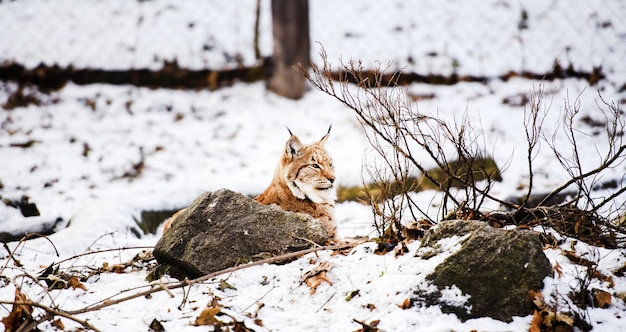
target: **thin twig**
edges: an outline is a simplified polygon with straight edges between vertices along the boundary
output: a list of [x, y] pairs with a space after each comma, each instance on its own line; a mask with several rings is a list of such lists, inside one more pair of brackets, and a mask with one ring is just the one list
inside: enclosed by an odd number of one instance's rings
[[580, 175], [573, 178], [566, 182], [562, 185], [555, 189], [541, 201], [538, 205], [541, 205], [550, 200], [556, 195], [571, 185], [571, 184], [599, 173], [608, 168], [617, 160], [621, 157], [623, 158], [622, 153], [626, 152], [626, 145], [622, 145], [615, 153], [613, 156], [594, 169], [585, 173], [581, 173]]
[[[277, 287], [273, 285], [267, 292], [257, 299], [251, 304], [245, 308], [241, 310], [242, 313], [249, 309], [251, 307], [255, 304], [260, 303], [258, 304], [263, 304], [259, 301], [266, 297], [269, 293]], [[258, 312], [258, 309], [257, 310]]]
[[50, 307], [36, 302], [30, 301], [12, 301], [0, 300], [0, 303], [5, 304], [9, 304], [15, 306], [31, 306], [39, 308], [43, 310], [49, 314], [38, 320], [32, 322], [37, 322], [28, 331], [33, 330], [31, 329], [45, 321], [51, 320], [54, 316], [58, 316], [66, 318], [74, 321], [89, 329], [99, 332], [100, 330], [95, 327], [88, 322], [80, 319], [74, 316], [73, 314], [66, 311], [54, 309]]
[[317, 313], [325, 307], [330, 301], [334, 296], [336, 293], [335, 291], [319, 308], [314, 312]]
[[42, 322], [50, 320], [55, 316], [59, 316], [67, 318], [77, 322], [85, 327], [94, 331], [100, 331], [86, 321], [84, 321], [74, 316], [95, 311], [121, 303], [126, 301], [145, 296], [162, 291], [166, 291], [172, 295], [171, 290], [193, 285], [209, 280], [223, 274], [229, 273], [255, 266], [265, 264], [269, 264], [294, 258], [318, 251], [329, 250], [340, 250], [354, 247], [364, 241], [351, 242], [353, 243], [337, 245], [331, 245], [311, 248], [270, 258], [257, 261], [248, 264], [236, 266], [215, 272], [190, 280], [186, 278], [181, 281], [169, 283], [158, 283], [156, 288], [153, 283], [149, 285], [150, 289], [132, 294], [118, 299], [113, 299], [114, 296], [101, 301], [94, 305], [90, 305], [76, 310], [67, 310], [57, 309], [38, 303], [30, 301], [10, 301], [0, 300], [1, 304], [24, 305], [31, 305], [42, 309], [49, 313], [41, 319], [28, 325], [33, 324], [33, 328]]
[[108, 299], [98, 304], [66, 312], [69, 314], [75, 315], [98, 310], [107, 307], [136, 298], [146, 296], [167, 289], [171, 290], [176, 289], [190, 285], [201, 283], [220, 275], [229, 273], [259, 265], [270, 264], [302, 256], [314, 252], [328, 250], [340, 250], [354, 247], [363, 242], [358, 242], [340, 245], [333, 245], [311, 248], [295, 252], [277, 256], [253, 262], [248, 264], [235, 266], [215, 272], [190, 280], [186, 279], [182, 281], [164, 284], [164, 288], [153, 288], [133, 294], [117, 299]]
[[129, 246], [131, 247], [112, 248], [108, 249], [104, 249], [92, 251], [87, 251], [83, 253], [75, 255], [71, 257], [62, 260], [51, 265], [54, 266], [59, 265], [65, 262], [89, 255], [93, 255], [101, 253], [116, 251], [134, 250], [145, 249], [154, 249], [154, 246]]

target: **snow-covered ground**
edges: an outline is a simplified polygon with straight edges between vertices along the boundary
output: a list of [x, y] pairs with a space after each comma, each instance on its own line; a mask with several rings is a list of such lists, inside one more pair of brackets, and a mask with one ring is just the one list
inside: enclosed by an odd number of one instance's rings
[[[62, 218], [57, 232], [47, 238], [7, 244], [27, 270], [35, 275], [51, 263], [96, 250], [155, 245], [159, 235], [134, 235], [141, 211], [179, 208], [191, 202], [199, 193], [225, 187], [251, 195], [261, 192], [269, 182], [290, 129], [305, 142], [317, 140], [333, 125], [327, 148], [334, 158], [338, 185], [355, 185], [361, 183], [361, 162], [369, 147], [353, 114], [329, 96], [311, 89], [300, 101], [287, 100], [267, 92], [262, 82], [236, 85], [213, 91], [154, 90], [124, 86], [70, 84], [49, 96], [41, 96], [44, 104], [0, 111], [0, 194], [2, 199], [19, 200], [24, 194], [38, 206], [41, 216], [24, 218], [18, 210], [0, 203], [0, 232], [18, 231]], [[458, 59], [465, 74], [496, 75], [518, 68], [540, 72], [548, 70], [556, 57], [568, 63], [563, 49], [571, 50], [571, 62], [583, 70], [602, 65], [609, 78], [591, 87], [583, 80], [569, 79], [543, 83], [546, 102], [550, 107], [543, 125], [548, 137], [561, 130], [556, 126], [566, 104], [580, 105], [581, 115], [603, 121], [598, 91], [604, 100], [624, 106], [626, 94], [622, 87], [626, 73], [622, 58], [625, 53], [623, 20], [615, 18], [624, 5], [612, 0], [580, 10], [564, 1], [553, 1], [551, 7], [527, 5], [529, 28], [522, 32], [525, 48], [511, 57], [520, 11], [520, 3], [503, 1], [473, 6], [452, 2], [397, 2], [386, 7], [371, 1], [352, 5], [366, 17], [397, 18], [406, 33], [390, 33], [379, 39], [385, 47], [366, 47], [366, 31], [396, 31], [390, 21], [387, 28], [340, 20], [333, 21], [319, 13], [332, 5], [327, 1], [311, 1], [313, 39], [323, 44], [335, 65], [340, 59], [393, 60], [410, 70], [445, 73], [452, 70], [448, 61], [423, 56], [431, 51]], [[531, 316], [505, 323], [486, 318], [462, 322], [435, 307], [402, 309], [397, 307], [419, 287], [427, 287], [423, 278], [434, 266], [415, 262], [418, 241], [409, 244], [410, 254], [398, 257], [373, 255], [371, 242], [361, 245], [343, 257], [324, 252], [283, 265], [261, 265], [220, 277], [237, 289], [219, 290], [215, 282], [186, 288], [188, 302], [179, 310], [184, 291], [174, 291], [175, 299], [163, 292], [77, 316], [104, 330], [146, 330], [154, 318], [169, 331], [205, 329], [190, 325], [215, 294], [228, 311], [254, 330], [289, 331], [299, 330], [338, 331], [359, 329], [352, 319], [368, 322], [380, 318], [379, 327], [387, 331], [504, 331], [528, 331]], [[100, 68], [158, 68], [162, 60], [176, 58], [182, 67], [229, 66], [224, 54], [241, 53], [246, 64], [255, 62], [247, 46], [251, 32], [236, 21], [253, 22], [254, 0], [234, 6], [222, 2], [158, 1], [55, 2], [31, 1], [0, 2], [0, 31], [13, 31], [0, 34], [0, 58], [34, 66], [41, 62]], [[540, 82], [521, 79], [485, 83], [463, 83], [451, 86], [409, 85], [410, 94], [433, 94], [435, 98], [418, 101], [418, 111], [450, 120], [467, 115], [476, 126], [483, 128], [485, 145], [500, 165], [507, 165], [503, 178], [492, 190], [499, 198], [521, 193], [518, 188], [527, 182], [524, 108], [502, 100], [515, 100], [539, 88]], [[31, 299], [67, 310], [89, 305], [124, 290], [145, 286], [146, 270], [127, 270], [125, 274], [101, 273], [84, 282], [87, 290], [53, 290], [50, 295], [21, 276], [13, 279]], [[336, 214], [340, 236], [374, 235], [370, 210], [356, 202], [339, 203]], [[549, 191], [568, 179], [545, 142], [535, 157], [537, 192]], [[555, 249], [547, 249], [548, 258], [562, 267], [562, 277], [547, 278], [543, 295], [568, 294], [582, 272]], [[141, 249], [119, 250], [82, 256], [62, 263], [62, 270], [84, 273], [91, 267], [126, 262]], [[589, 32], [562, 39], [563, 44], [531, 45], [532, 36], [545, 35], [549, 18], [559, 12], [572, 16], [572, 30]], [[583, 166], [587, 169], [597, 166], [608, 145], [602, 135], [590, 135], [595, 129], [577, 121]], [[586, 313], [597, 331], [620, 331], [626, 307], [616, 296], [608, 309], [588, 309]], [[599, 259], [599, 270], [608, 275], [625, 263], [624, 251], [592, 248], [579, 242], [574, 246], [579, 254]], [[333, 284], [322, 284], [313, 296], [299, 278], [321, 260], [337, 265], [327, 273]], [[626, 291], [626, 278], [614, 276], [614, 287], [596, 280], [591, 286], [616, 294]], [[441, 26], [423, 30], [418, 4], [440, 19]], [[202, 25], [203, 14], [216, 11], [229, 18], [216, 27]], [[483, 35], [493, 36], [498, 29], [498, 42], [467, 54]], [[2, 274], [11, 277], [21, 273], [3, 253], [0, 263]], [[0, 278], [0, 300], [13, 300], [15, 286]], [[267, 15], [261, 29], [263, 53], [271, 52]], [[618, 165], [599, 180], [622, 180], [626, 165]], [[21, 43], [32, 29], [51, 31], [37, 42]], [[4, 103], [17, 86], [2, 83], [0, 103]], [[431, 205], [434, 193], [428, 191], [415, 196], [423, 206]], [[558, 135], [555, 142], [567, 154], [571, 149], [564, 135]], [[262, 328], [245, 314], [256, 312], [257, 302], [265, 303], [256, 316], [263, 324]], [[208, 34], [214, 36], [215, 48], [200, 53]], [[138, 177], [129, 176], [142, 158], [144, 165]], [[463, 15], [483, 20], [469, 28]], [[329, 35], [322, 24], [333, 25], [338, 34]], [[348, 302], [345, 295], [358, 288], [360, 294]], [[7, 316], [12, 306], [2, 306], [0, 316]], [[597, 23], [610, 22], [609, 28], [597, 29]], [[457, 43], [440, 45], [442, 36]], [[62, 320], [68, 329], [76, 325], [69, 320]], [[34, 142], [28, 149], [13, 145]], [[413, 66], [405, 60], [410, 56], [417, 59]], [[269, 3], [262, 1], [265, 14]], [[567, 239], [563, 247], [574, 245]]]

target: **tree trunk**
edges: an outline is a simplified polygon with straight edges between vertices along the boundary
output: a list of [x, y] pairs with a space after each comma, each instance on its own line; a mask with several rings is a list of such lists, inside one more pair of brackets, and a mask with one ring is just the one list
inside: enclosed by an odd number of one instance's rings
[[273, 65], [273, 70], [268, 87], [272, 92], [291, 99], [298, 99], [302, 97], [304, 93], [306, 79], [294, 66], [298, 64], [308, 67], [310, 60], [309, 51], [310, 53], [308, 6], [308, 0], [272, 0], [273, 42], [274, 40]]

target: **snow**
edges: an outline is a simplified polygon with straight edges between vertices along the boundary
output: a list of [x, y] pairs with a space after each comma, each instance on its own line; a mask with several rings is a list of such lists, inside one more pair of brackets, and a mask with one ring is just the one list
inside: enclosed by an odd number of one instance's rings
[[[25, 194], [38, 206], [41, 216], [24, 218], [17, 209], [0, 204], [0, 231], [26, 230], [62, 218], [55, 235], [7, 245], [32, 276], [61, 259], [61, 270], [82, 273], [107, 264], [125, 263], [143, 249], [100, 250], [154, 246], [159, 235], [141, 234], [135, 221], [143, 210], [181, 209], [201, 193], [225, 187], [250, 195], [259, 194], [269, 182], [288, 134], [286, 126], [306, 143], [320, 139], [332, 123], [333, 127], [327, 147], [333, 157], [338, 185], [359, 185], [369, 146], [353, 113], [334, 99], [312, 88], [298, 101], [287, 100], [265, 91], [264, 83], [237, 84], [214, 91], [155, 90], [126, 86], [68, 84], [50, 96], [41, 96], [45, 103], [0, 112], [0, 198], [18, 200]], [[626, 94], [621, 87], [626, 76], [623, 7], [618, 0], [572, 6], [569, 1], [534, 1], [523, 4], [528, 14], [528, 30], [517, 29], [522, 4], [511, 1], [486, 1], [479, 4], [450, 1], [393, 2], [351, 1], [339, 10], [329, 11], [335, 1], [311, 1], [311, 38], [324, 46], [333, 65], [341, 59], [363, 59], [368, 66], [393, 60], [393, 68], [421, 72], [498, 76], [510, 70], [549, 71], [555, 59], [587, 71], [600, 64], [608, 77], [593, 87], [578, 78], [541, 82], [519, 78], [442, 86], [414, 84], [406, 88], [410, 94], [434, 94], [434, 98], [417, 101], [416, 109], [451, 121], [467, 116], [472, 124], [482, 128], [485, 147], [506, 171], [492, 192], [501, 198], [519, 194], [528, 177], [523, 107], [503, 100], [516, 100], [543, 86], [547, 108], [544, 130], [566, 154], [572, 149], [558, 124], [564, 108], [579, 104], [582, 115], [603, 121], [601, 97], [623, 106]], [[424, 277], [456, 248], [454, 239], [447, 241], [447, 251], [426, 261], [414, 258], [420, 241], [408, 243], [408, 255], [373, 255], [374, 243], [361, 244], [343, 256], [320, 251], [283, 265], [264, 265], [247, 268], [192, 287], [174, 290], [175, 299], [163, 291], [78, 316], [102, 330], [146, 330], [154, 319], [161, 321], [167, 331], [194, 331], [205, 328], [191, 325], [213, 296], [219, 296], [226, 311], [256, 331], [340, 331], [360, 328], [352, 319], [369, 322], [380, 318], [380, 328], [387, 331], [527, 331], [532, 317], [516, 317], [510, 324], [483, 317], [463, 322], [438, 308], [414, 306], [406, 310], [397, 307], [416, 290], [431, 287]], [[189, 68], [220, 68], [256, 64], [251, 47], [255, 1], [241, 1], [234, 5], [225, 1], [31, 1], [0, 2], [0, 31], [12, 31], [0, 34], [0, 59], [17, 61], [31, 67], [42, 63], [109, 69], [160, 68], [165, 59]], [[125, 291], [126, 295], [150, 287], [144, 279], [147, 269], [129, 268], [123, 274], [107, 273], [94, 274], [84, 283], [88, 290], [52, 290], [49, 295], [22, 274], [4, 254], [0, 262], [2, 273], [13, 277], [31, 299], [72, 311]], [[543, 293], [549, 300], [567, 304], [563, 297], [575, 287], [583, 271], [564, 257], [561, 250], [573, 248], [577, 254], [598, 261], [598, 270], [607, 275], [625, 264], [624, 251], [597, 248], [565, 238], [562, 246], [544, 251], [552, 264], [560, 264], [563, 275], [546, 278]], [[369, 208], [353, 201], [337, 205], [338, 232], [340, 237], [376, 236]], [[545, 192], [569, 179], [545, 142], [535, 156], [535, 192]], [[587, 308], [586, 313], [596, 330], [621, 331], [626, 305], [615, 297], [609, 309]], [[578, 137], [584, 171], [596, 167], [609, 146], [604, 136], [583, 134]], [[333, 285], [323, 283], [312, 296], [299, 278], [322, 260], [336, 264], [327, 274]], [[269, 1], [262, 1], [261, 48], [264, 55], [271, 54]], [[436, 219], [438, 198], [434, 191], [416, 193], [415, 198]], [[626, 292], [626, 278], [613, 276], [614, 287], [595, 279], [591, 286], [615, 293]], [[622, 180], [626, 165], [619, 165], [598, 180]], [[12, 300], [15, 288], [1, 278], [0, 300]], [[4, 82], [0, 91], [1, 103], [18, 87]], [[444, 292], [448, 301], [464, 301], [463, 295], [453, 288]], [[256, 315], [264, 323], [261, 328], [251, 319], [260, 301], [265, 304]], [[219, 279], [226, 280], [237, 289], [218, 290]], [[361, 13], [356, 20], [345, 19], [346, 9]], [[143, 160], [141, 175], [133, 177], [133, 165]], [[31, 140], [35, 142], [29, 149], [10, 146]], [[319, 44], [314, 44], [313, 60], [319, 63]], [[592, 129], [577, 122], [579, 131], [590, 133]], [[3, 305], [0, 316], [5, 317], [12, 306]], [[66, 329], [77, 327], [76, 323], [63, 319]], [[345, 296], [355, 290], [360, 293], [348, 302]], [[567, 16], [566, 25], [554, 25]], [[552, 29], [559, 38], [550, 39]]]

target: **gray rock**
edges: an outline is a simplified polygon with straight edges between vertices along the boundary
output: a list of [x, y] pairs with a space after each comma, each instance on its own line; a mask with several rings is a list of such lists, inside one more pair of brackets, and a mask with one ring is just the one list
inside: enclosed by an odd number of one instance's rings
[[422, 301], [432, 305], [440, 305], [443, 311], [456, 314], [463, 321], [473, 318], [488, 317], [507, 322], [512, 321], [512, 316], [525, 316], [532, 313], [532, 307], [525, 301], [529, 290], [541, 290], [543, 286], [543, 279], [551, 273], [551, 264], [544, 254], [538, 234], [530, 231], [520, 230], [505, 230], [491, 227], [483, 221], [443, 221], [427, 234], [418, 252], [428, 252], [429, 248], [436, 251], [438, 241], [455, 235], [462, 236], [470, 233], [461, 243], [461, 249], [450, 256], [435, 268], [434, 272], [427, 277], [440, 291], [455, 284], [464, 294], [470, 296], [465, 305], [451, 305], [440, 300], [440, 292], [424, 294], [414, 301]]
[[212, 193], [206, 192], [201, 195], [182, 213], [176, 217], [171, 227], [157, 243], [153, 252], [157, 262], [175, 267], [174, 271], [179, 271], [175, 276], [180, 277], [185, 276], [196, 277], [254, 260], [310, 248], [312, 242], [323, 245], [331, 240], [320, 221], [312, 218], [308, 215], [285, 211], [274, 205], [262, 205], [247, 196], [226, 189], [222, 189]]

